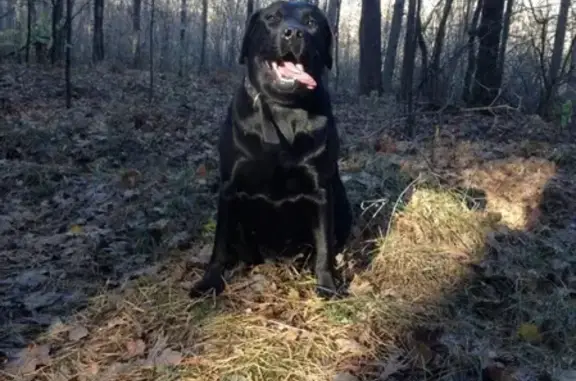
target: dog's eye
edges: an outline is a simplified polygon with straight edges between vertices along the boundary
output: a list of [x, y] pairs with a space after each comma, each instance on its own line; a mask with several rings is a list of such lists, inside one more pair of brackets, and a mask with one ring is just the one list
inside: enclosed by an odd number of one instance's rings
[[265, 16], [265, 20], [269, 22], [276, 22], [280, 21], [280, 16], [277, 14], [268, 14]]
[[312, 18], [308, 18], [306, 22], [306, 25], [310, 27], [314, 27], [318, 25], [317, 24], [316, 20]]

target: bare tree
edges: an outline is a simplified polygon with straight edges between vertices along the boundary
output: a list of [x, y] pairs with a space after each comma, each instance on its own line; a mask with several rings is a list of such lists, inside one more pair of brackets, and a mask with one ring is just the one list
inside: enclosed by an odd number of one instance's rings
[[208, 0], [202, 0], [202, 23], [201, 42], [200, 59], [200, 63], [198, 69], [199, 72], [203, 72], [205, 70], [206, 60], [206, 49], [207, 37], [208, 15]]
[[476, 6], [473, 16], [468, 28], [468, 35], [467, 48], [468, 52], [467, 63], [467, 67], [464, 80], [463, 93], [463, 99], [466, 103], [470, 103], [472, 101], [471, 96], [471, 88], [472, 80], [476, 67], [476, 57], [475, 40], [478, 34], [478, 24], [482, 8], [483, 0], [478, 0]]
[[141, 56], [141, 0], [133, 0], [132, 19], [132, 34], [131, 39], [133, 59], [133, 64], [134, 68], [140, 68], [142, 59]]
[[563, 58], [563, 53], [565, 41], [566, 29], [568, 12], [570, 7], [570, 0], [561, 0], [560, 4], [560, 8], [555, 35], [552, 55], [550, 63], [549, 74], [549, 79], [553, 87], [557, 80]]
[[104, 14], [104, 0], [94, 0], [94, 18], [93, 41], [93, 62], [99, 62], [104, 60], [104, 34], [103, 30]]
[[62, 59], [64, 51], [64, 40], [63, 31], [64, 5], [63, 0], [52, 0], [52, 39], [51, 56], [51, 60], [52, 64], [54, 64]]
[[155, 11], [155, 0], [151, 0], [150, 5], [150, 12], [149, 35], [150, 46], [149, 53], [149, 103], [152, 103], [154, 95], [154, 45]]
[[503, 78], [504, 72], [507, 45], [513, 9], [514, 4], [514, 0], [507, 0], [506, 8], [506, 12], [504, 18], [503, 28], [502, 33], [502, 40], [500, 46], [499, 56], [498, 71], [500, 78]]
[[421, 83], [425, 83], [428, 75], [428, 49], [424, 35], [424, 28], [422, 24], [420, 12], [422, 0], [418, 0], [418, 8], [416, 12], [416, 36], [418, 47], [420, 51], [421, 61]]
[[405, 0], [395, 0], [394, 8], [386, 50], [383, 73], [382, 75], [383, 89], [386, 93], [392, 91], [392, 82], [396, 61], [397, 50], [402, 24], [402, 18], [405, 4]]
[[254, 11], [254, 0], [247, 0], [246, 15], [246, 20], [247, 22]]
[[66, 51], [65, 58], [65, 88], [66, 108], [71, 108], [72, 89], [71, 88], [71, 60], [72, 38], [72, 26], [73, 0], [66, 0], [66, 43], [65, 47]]
[[35, 7], [34, 0], [27, 0], [27, 30], [25, 50], [25, 60], [26, 64], [29, 64], [30, 49], [32, 44], [32, 27], [35, 20]]
[[187, 0], [181, 0], [180, 19], [180, 37], [179, 35], [180, 43], [180, 56], [179, 65], [178, 76], [182, 77], [184, 75], [185, 67], [184, 69], [187, 52], [185, 40], [185, 34], [187, 26]]
[[429, 99], [434, 100], [438, 94], [438, 83], [440, 72], [440, 61], [443, 49], [444, 42], [446, 34], [446, 27], [448, 19], [452, 9], [453, 0], [446, 0], [443, 11], [435, 38], [431, 64], [430, 67], [430, 72], [431, 76], [427, 80], [428, 87], [427, 91]]
[[4, 28], [4, 18], [6, 17], [6, 13], [7, 13], [4, 7], [4, 4], [2, 0], [0, 0], [0, 30], [1, 32]]
[[410, 101], [412, 97], [412, 93], [413, 75], [415, 63], [415, 59], [417, 35], [417, 17], [416, 13], [417, 9], [417, 0], [409, 0], [408, 11], [407, 16], [406, 31], [404, 49], [401, 78], [401, 90], [400, 97], [405, 101]]
[[332, 70], [334, 78], [334, 90], [337, 91], [339, 78], [339, 24], [341, 4], [341, 0], [326, 0], [326, 14], [330, 24], [333, 35], [334, 42], [333, 43], [334, 60]]
[[479, 32], [480, 40], [479, 48], [477, 57], [475, 81], [473, 88], [473, 98], [472, 103], [487, 106], [493, 103], [497, 96], [501, 86], [501, 82], [502, 78], [498, 75], [498, 57], [504, 5], [504, 0], [484, 0], [482, 11], [481, 23]]
[[360, 41], [359, 86], [359, 93], [366, 96], [375, 90], [380, 96], [382, 92], [381, 65], [382, 67], [381, 46], [381, 23], [380, 0], [362, 0], [362, 6], [359, 32]]

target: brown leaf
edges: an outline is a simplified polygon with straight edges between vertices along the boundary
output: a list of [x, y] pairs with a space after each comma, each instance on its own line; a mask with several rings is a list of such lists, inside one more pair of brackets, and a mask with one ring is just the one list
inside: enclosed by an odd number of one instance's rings
[[169, 348], [165, 348], [155, 360], [155, 366], [170, 365], [179, 365], [182, 361], [183, 356], [179, 351], [175, 351]]
[[207, 173], [207, 170], [204, 164], [201, 164], [197, 169], [196, 174], [197, 176], [202, 178], [206, 177]]
[[83, 338], [89, 334], [88, 330], [83, 326], [76, 326], [68, 332], [68, 336], [69, 340], [73, 341], [77, 341]]
[[357, 275], [354, 275], [354, 277], [350, 285], [350, 292], [355, 295], [363, 295], [370, 294], [374, 292], [374, 289], [372, 285], [369, 281], [363, 279]]
[[160, 335], [154, 345], [150, 350], [147, 358], [144, 362], [144, 366], [150, 366], [148, 367], [167, 365], [179, 365], [182, 361], [183, 356], [180, 352], [167, 348], [167, 339], [164, 335]]
[[359, 355], [363, 354], [365, 352], [365, 348], [355, 340], [349, 339], [339, 338], [341, 339], [336, 339], [336, 343], [342, 352], [346, 352]]
[[143, 354], [145, 352], [146, 346], [143, 340], [139, 339], [137, 340], [130, 340], [126, 343], [127, 355], [128, 358], [139, 356]]
[[34, 372], [37, 366], [46, 365], [50, 362], [51, 358], [49, 353], [51, 348], [49, 344], [37, 345], [32, 344], [22, 350], [6, 365], [5, 370], [8, 374], [17, 375], [23, 375]]
[[124, 171], [121, 176], [121, 185], [126, 188], [131, 189], [137, 186], [138, 181], [141, 177], [141, 173], [136, 169], [129, 169], [125, 171]]

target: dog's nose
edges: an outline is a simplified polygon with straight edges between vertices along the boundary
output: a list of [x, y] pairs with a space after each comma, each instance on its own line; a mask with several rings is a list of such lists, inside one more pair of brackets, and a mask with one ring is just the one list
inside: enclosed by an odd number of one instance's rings
[[303, 37], [303, 32], [297, 28], [292, 27], [288, 27], [284, 29], [283, 34], [284, 39], [289, 40], [298, 39], [302, 39]]

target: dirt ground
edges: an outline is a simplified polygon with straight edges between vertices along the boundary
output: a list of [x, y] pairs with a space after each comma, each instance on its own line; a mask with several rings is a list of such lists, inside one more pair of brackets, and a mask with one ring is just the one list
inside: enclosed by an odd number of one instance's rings
[[148, 103], [148, 73], [106, 68], [78, 69], [73, 72], [73, 108], [64, 108], [62, 71], [2, 65], [0, 77], [0, 378], [10, 380], [101, 380], [294, 381], [423, 380], [576, 380], [576, 148], [553, 123], [503, 110], [491, 115], [468, 113], [441, 116], [427, 111], [417, 114], [417, 138], [407, 139], [402, 108], [390, 99], [367, 99], [345, 94], [334, 94], [334, 105], [342, 140], [341, 168], [355, 213], [356, 223], [347, 249], [339, 257], [339, 267], [350, 284], [348, 298], [326, 302], [315, 297], [313, 276], [288, 263], [262, 265], [247, 274], [237, 273], [222, 296], [193, 302], [186, 291], [198, 277], [210, 253], [214, 227], [217, 175], [217, 130], [238, 79], [225, 74], [183, 79], [161, 74], [156, 81], [154, 102]]

